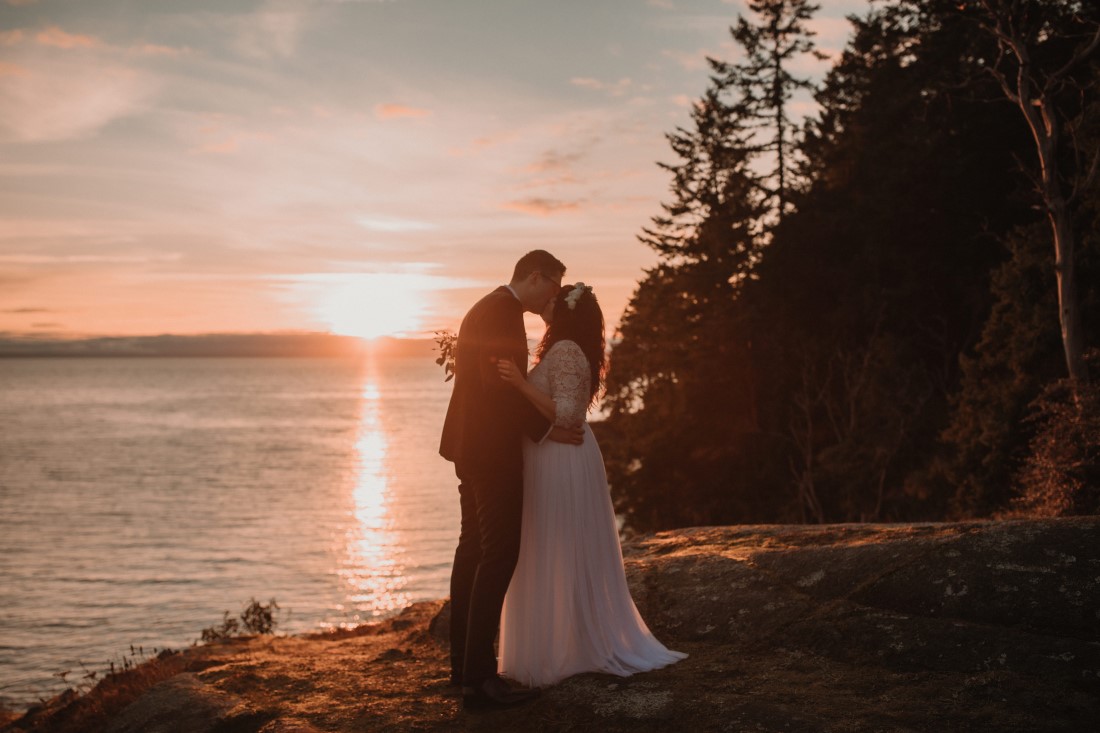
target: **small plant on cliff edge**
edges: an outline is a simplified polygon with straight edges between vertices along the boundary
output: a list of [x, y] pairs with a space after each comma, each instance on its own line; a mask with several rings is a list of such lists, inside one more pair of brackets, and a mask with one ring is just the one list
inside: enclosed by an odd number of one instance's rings
[[245, 630], [254, 634], [272, 634], [277, 623], [273, 615], [279, 608], [274, 598], [270, 599], [269, 603], [266, 607], [253, 598], [247, 608], [241, 613], [240, 617]]
[[269, 604], [265, 605], [252, 598], [249, 604], [239, 615], [239, 619], [230, 617], [230, 611], [224, 611], [223, 620], [220, 626], [212, 626], [202, 630], [201, 635], [201, 643], [207, 643], [225, 639], [245, 633], [254, 634], [272, 634], [277, 623], [273, 615], [279, 608], [274, 598], [270, 599]]
[[[1062, 379], [1047, 387], [1032, 404], [1033, 413], [1029, 420], [1036, 426], [1028, 457], [1018, 475], [1020, 495], [1013, 501], [1013, 507], [1021, 514], [1032, 516], [1058, 516], [1100, 514], [1100, 385], [1090, 381], [1074, 389], [1070, 379]], [[1086, 363], [1094, 371], [1100, 364], [1100, 351], [1093, 350], [1085, 356]]]

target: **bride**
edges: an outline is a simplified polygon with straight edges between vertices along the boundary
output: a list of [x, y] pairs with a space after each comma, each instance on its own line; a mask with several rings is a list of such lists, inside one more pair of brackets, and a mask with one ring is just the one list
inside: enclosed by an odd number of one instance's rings
[[631, 600], [602, 456], [585, 416], [599, 391], [606, 366], [603, 314], [591, 288], [579, 283], [564, 286], [542, 314], [548, 326], [536, 353], [538, 362], [526, 379], [514, 362], [502, 360], [497, 365], [503, 379], [517, 389], [557, 426], [583, 426], [586, 435], [581, 446], [524, 440], [524, 479], [521, 542], [517, 565], [506, 595], [500, 629], [499, 673], [530, 687], [549, 686], [577, 673], [593, 671], [625, 676], [662, 667], [688, 656], [665, 648], [651, 633]]

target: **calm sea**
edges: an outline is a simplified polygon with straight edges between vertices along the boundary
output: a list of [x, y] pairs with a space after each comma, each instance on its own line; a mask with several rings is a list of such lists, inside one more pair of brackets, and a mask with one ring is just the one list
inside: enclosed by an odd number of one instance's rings
[[19, 708], [68, 687], [57, 675], [69, 670], [69, 682], [79, 682], [85, 670], [100, 670], [133, 647], [179, 648], [195, 642], [203, 628], [219, 623], [225, 610], [236, 616], [249, 601], [276, 599], [281, 609], [277, 632], [295, 633], [354, 625], [390, 614], [414, 601], [444, 597], [458, 531], [458, 500], [452, 468], [437, 455], [438, 436], [451, 386], [428, 355], [421, 357], [377, 357], [360, 361], [315, 359], [0, 359], [0, 701]]

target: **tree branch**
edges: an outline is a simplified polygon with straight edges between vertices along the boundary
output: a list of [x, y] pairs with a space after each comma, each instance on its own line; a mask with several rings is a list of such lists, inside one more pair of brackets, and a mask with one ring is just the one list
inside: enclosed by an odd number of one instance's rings
[[1064, 66], [1052, 73], [1048, 79], [1048, 83], [1054, 83], [1058, 81], [1095, 51], [1100, 45], [1100, 24], [1097, 24], [1092, 36], [1088, 43], [1078, 49], [1071, 58]]

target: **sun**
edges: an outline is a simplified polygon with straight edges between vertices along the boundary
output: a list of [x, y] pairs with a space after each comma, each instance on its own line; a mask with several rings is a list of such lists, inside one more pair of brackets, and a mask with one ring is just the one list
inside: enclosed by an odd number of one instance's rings
[[421, 327], [424, 313], [432, 296], [431, 277], [414, 273], [358, 273], [354, 274], [329, 274], [310, 278], [312, 284], [317, 286], [310, 295], [315, 314], [333, 333], [370, 340], [385, 336], [401, 337], [413, 334]]

